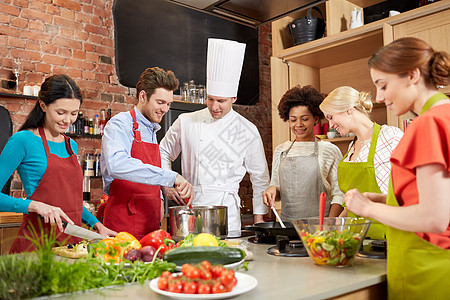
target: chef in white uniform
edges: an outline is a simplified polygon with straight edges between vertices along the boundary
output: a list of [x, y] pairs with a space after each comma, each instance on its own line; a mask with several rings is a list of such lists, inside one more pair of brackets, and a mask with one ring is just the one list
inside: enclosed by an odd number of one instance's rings
[[[267, 213], [267, 209], [262, 200], [262, 194], [269, 185], [269, 174], [262, 141], [257, 127], [232, 109], [232, 105], [236, 99], [245, 50], [245, 44], [234, 41], [209, 38], [208, 42], [207, 65], [207, 108], [195, 112], [182, 114], [178, 118], [169, 129], [160, 144], [161, 158], [163, 168], [171, 169], [171, 164], [181, 152], [182, 175], [194, 186], [194, 195], [190, 202], [195, 205], [223, 205], [228, 207], [228, 237], [239, 237], [241, 233], [241, 226], [240, 213], [241, 202], [238, 192], [240, 183], [248, 171], [253, 189], [253, 205], [254, 223], [263, 222], [263, 215]], [[166, 195], [171, 200], [180, 201], [179, 196], [172, 190], [165, 188]]]

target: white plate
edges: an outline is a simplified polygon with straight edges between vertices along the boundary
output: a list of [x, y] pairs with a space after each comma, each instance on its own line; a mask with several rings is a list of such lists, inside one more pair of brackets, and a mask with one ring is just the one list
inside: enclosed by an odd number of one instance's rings
[[[242, 267], [242, 265], [245, 260], [246, 259], [243, 259], [239, 261], [234, 263], [224, 265], [222, 266], [228, 269], [236, 269], [240, 267], [241, 265]], [[182, 267], [177, 265], [175, 269], [177, 271], [181, 271]]]
[[159, 279], [159, 277], [152, 280], [149, 284], [150, 288], [157, 293], [170, 297], [174, 299], [223, 299], [236, 296], [247, 292], [255, 288], [258, 284], [257, 279], [250, 275], [244, 274], [245, 273], [236, 272], [235, 275], [237, 280], [237, 284], [231, 292], [222, 293], [216, 294], [192, 294], [174, 293], [166, 291], [161, 290], [157, 287], [157, 283]]

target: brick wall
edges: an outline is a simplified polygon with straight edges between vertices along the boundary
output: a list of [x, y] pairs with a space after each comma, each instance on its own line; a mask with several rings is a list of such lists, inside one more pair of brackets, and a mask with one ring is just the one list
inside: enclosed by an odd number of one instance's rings
[[[119, 112], [130, 110], [134, 104], [134, 96], [129, 94], [129, 89], [119, 84], [115, 71], [114, 42], [112, 12], [112, 1], [100, 0], [42, 0], [38, 1], [20, 0], [0, 0], [0, 78], [5, 72], [11, 73], [14, 58], [19, 58], [22, 64], [19, 88], [22, 92], [24, 85], [40, 85], [47, 75], [66, 73], [75, 80], [82, 90], [84, 100], [82, 106], [83, 114], [92, 117], [103, 108], [111, 108], [113, 115]], [[235, 106], [236, 110], [258, 126], [265, 145], [268, 162], [271, 163], [271, 121], [270, 98], [270, 66], [271, 46], [270, 25], [260, 27], [260, 100], [256, 106]], [[19, 98], [0, 97], [0, 105], [5, 106], [11, 113], [15, 132], [19, 128], [34, 105], [36, 100]], [[76, 138], [81, 157], [88, 152], [99, 153], [101, 140], [93, 138]], [[242, 184], [241, 195], [245, 201], [244, 208], [251, 207], [251, 188], [247, 178]], [[98, 199], [101, 195], [101, 180], [95, 179], [91, 181], [92, 199]], [[20, 179], [15, 176], [12, 186], [12, 194], [17, 197], [22, 193]], [[12, 93], [11, 90], [0, 89], [0, 92]]]

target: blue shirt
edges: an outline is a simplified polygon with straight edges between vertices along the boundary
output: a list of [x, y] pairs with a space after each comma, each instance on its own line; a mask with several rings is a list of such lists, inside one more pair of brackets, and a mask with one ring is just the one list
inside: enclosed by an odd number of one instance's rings
[[[16, 169], [22, 182], [25, 191], [28, 196], [26, 199], [19, 198], [15, 198], [6, 194], [0, 193], [0, 211], [7, 212], [28, 213], [28, 206], [33, 199], [27, 198], [34, 193], [46, 171], [47, 165], [47, 158], [41, 137], [37, 136], [32, 132], [28, 130], [24, 130], [18, 132], [11, 136], [0, 155], [0, 186], [2, 188]], [[54, 154], [62, 158], [67, 158], [69, 155], [65, 146], [65, 142], [56, 142], [48, 141], [50, 153]], [[83, 206], [82, 220], [87, 223], [92, 227], [99, 221]], [[77, 151], [77, 144], [72, 140], [70, 140], [72, 150], [76, 155]]]
[[[145, 164], [139, 159], [131, 157], [131, 149], [134, 138], [133, 131], [133, 121], [130, 112], [121, 112], [109, 120], [104, 130], [104, 134], [102, 140], [102, 149], [101, 164], [104, 187], [104, 192], [109, 196], [109, 189], [111, 182], [115, 179], [119, 179], [144, 184], [162, 186], [173, 186], [177, 175], [177, 173], [170, 170], [166, 170], [149, 164]], [[161, 128], [159, 124], [150, 121], [142, 115], [140, 111], [135, 107], [136, 119], [139, 125], [139, 130], [141, 134], [141, 140], [144, 142], [157, 144], [156, 132]]]

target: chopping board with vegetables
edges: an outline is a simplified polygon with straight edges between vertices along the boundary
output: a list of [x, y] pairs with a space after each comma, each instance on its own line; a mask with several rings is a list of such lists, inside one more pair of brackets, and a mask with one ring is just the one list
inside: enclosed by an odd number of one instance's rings
[[83, 242], [80, 243], [76, 245], [73, 245], [69, 244], [65, 246], [53, 247], [51, 250], [52, 253], [56, 255], [68, 258], [77, 259], [84, 257], [87, 257], [88, 255], [87, 243]]

